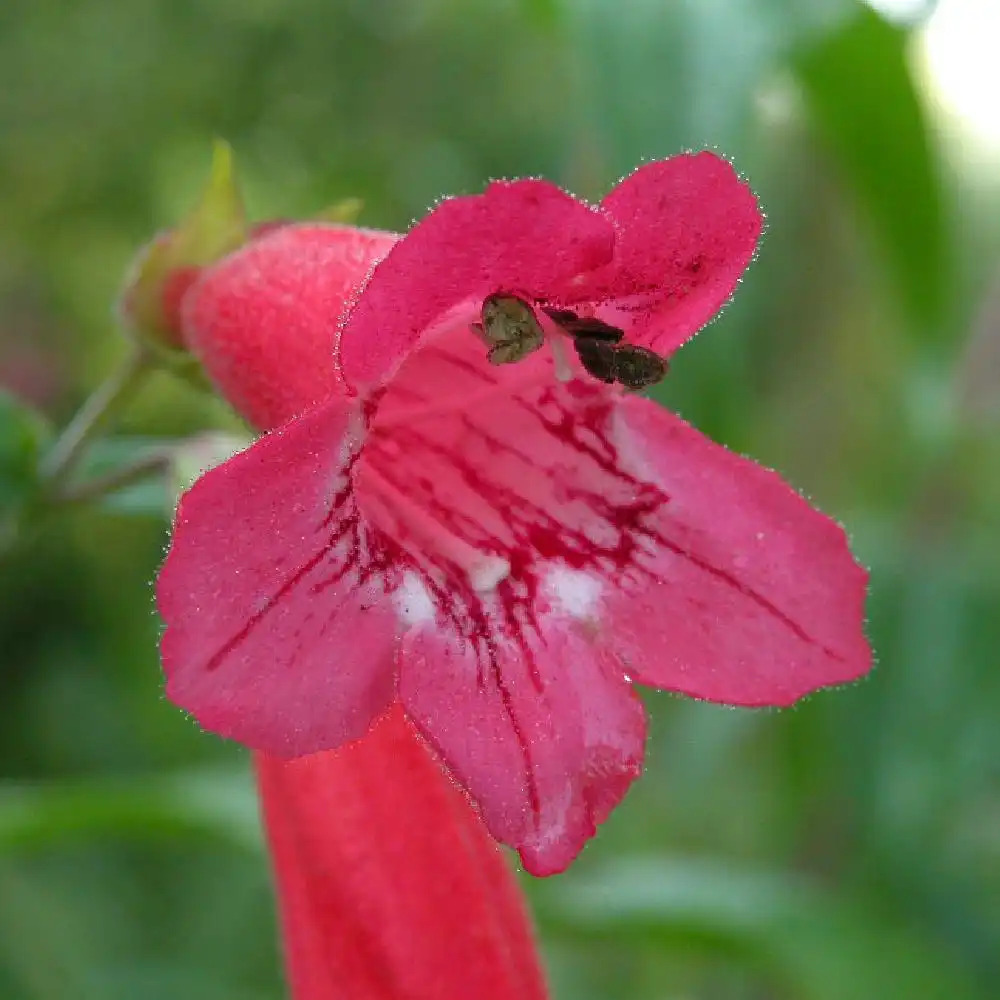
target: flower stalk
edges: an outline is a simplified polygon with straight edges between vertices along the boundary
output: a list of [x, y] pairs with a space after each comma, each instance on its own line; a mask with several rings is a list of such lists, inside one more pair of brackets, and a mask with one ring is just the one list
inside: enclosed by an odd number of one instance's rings
[[[90, 445], [107, 427], [118, 413], [127, 405], [155, 367], [155, 359], [148, 349], [140, 345], [134, 345], [116, 370], [94, 391], [61, 434], [41, 464], [40, 471], [43, 500], [59, 503], [67, 497], [63, 487], [75, 471]], [[92, 489], [84, 492], [88, 499], [100, 495], [109, 490]], [[136, 470], [138, 478], [149, 472]], [[135, 482], [136, 478], [127, 476], [127, 482]]]

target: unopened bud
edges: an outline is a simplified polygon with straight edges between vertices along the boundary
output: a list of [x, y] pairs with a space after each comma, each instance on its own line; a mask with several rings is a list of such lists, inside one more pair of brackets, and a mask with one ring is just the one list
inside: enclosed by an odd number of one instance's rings
[[180, 320], [180, 307], [185, 293], [202, 269], [241, 246], [247, 238], [247, 225], [244, 207], [236, 182], [232, 150], [226, 142], [216, 141], [208, 183], [193, 210], [174, 228], [157, 235], [136, 257], [120, 300], [120, 313], [124, 326], [136, 338], [155, 347], [171, 351], [184, 350], [185, 346]]

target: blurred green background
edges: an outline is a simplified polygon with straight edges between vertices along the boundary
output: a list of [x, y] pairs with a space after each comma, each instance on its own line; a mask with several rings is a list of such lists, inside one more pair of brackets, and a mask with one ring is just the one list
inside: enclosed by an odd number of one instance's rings
[[[869, 629], [880, 663], [870, 679], [781, 713], [734, 711], [654, 694], [647, 774], [568, 875], [527, 884], [559, 999], [996, 998], [1000, 969], [1000, 141], [962, 114], [993, 105], [986, 78], [962, 109], [942, 88], [969, 57], [935, 29], [947, 22], [1000, 49], [1000, 26], [987, 1], [945, 0], [925, 31], [931, 4], [908, 4], [910, 18], [889, 20], [853, 0], [132, 0], [4, 0], [0, 15], [0, 385], [59, 427], [126, 351], [111, 308], [134, 248], [189, 208], [204, 178], [213, 135], [233, 142], [253, 216], [303, 216], [351, 194], [365, 199], [364, 224], [403, 229], [442, 193], [478, 191], [489, 176], [543, 174], [594, 198], [641, 160], [708, 145], [728, 153], [760, 194], [770, 222], [760, 255], [727, 313], [678, 355], [661, 398], [717, 439], [778, 469], [845, 525], [872, 574]], [[162, 698], [150, 584], [166, 540], [165, 491], [146, 487], [7, 538], [0, 559], [0, 997], [4, 1000], [275, 1000], [282, 995], [271, 897], [244, 752], [205, 735]], [[103, 459], [209, 427], [237, 425], [222, 407], [162, 376], [132, 406]], [[0, 506], [9, 514], [24, 500], [33, 451], [45, 429], [8, 400], [0, 411]]]

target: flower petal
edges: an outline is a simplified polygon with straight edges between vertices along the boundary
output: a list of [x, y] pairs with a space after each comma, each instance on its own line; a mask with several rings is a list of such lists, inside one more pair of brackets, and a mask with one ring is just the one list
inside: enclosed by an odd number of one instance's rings
[[609, 193], [600, 208], [615, 220], [617, 232], [613, 264], [600, 286], [590, 289], [582, 285], [580, 291], [598, 299], [611, 298], [629, 312], [618, 323], [627, 328], [629, 340], [668, 356], [713, 317], [728, 300], [751, 259], [764, 222], [753, 193], [726, 161], [708, 151], [681, 155], [642, 166]]
[[397, 239], [394, 234], [335, 225], [289, 224], [273, 229], [207, 270], [185, 297], [181, 320], [185, 338], [227, 400], [257, 427], [274, 427], [326, 398], [339, 385], [333, 361], [334, 339], [344, 304], [373, 262], [385, 254]]
[[338, 347], [338, 358], [346, 384], [362, 389], [382, 383], [417, 344], [422, 334], [458, 304], [480, 299], [501, 289], [531, 297], [556, 298], [568, 292], [577, 276], [606, 264], [611, 258], [614, 231], [608, 219], [546, 181], [537, 180], [492, 183], [482, 195], [458, 197], [443, 202], [409, 232], [376, 267], [344, 325]]
[[636, 681], [718, 702], [746, 705], [787, 705], [817, 688], [857, 679], [871, 668], [871, 653], [863, 632], [867, 574], [851, 557], [842, 528], [814, 509], [776, 474], [715, 444], [677, 417], [650, 401], [634, 397], [621, 400], [618, 446], [623, 465], [662, 490], [664, 501], [644, 529], [639, 584], [609, 600], [604, 639], [623, 655], [629, 675]]
[[266, 829], [272, 853], [291, 994], [301, 1000], [393, 1000], [404, 996], [450, 1000], [543, 1000], [546, 992], [524, 904], [506, 861], [461, 792], [447, 780], [399, 710], [392, 711], [363, 740], [342, 749], [285, 762], [262, 754], [255, 757]]
[[168, 697], [194, 714], [204, 727], [258, 749], [290, 756], [333, 747], [363, 734], [393, 698], [392, 654], [395, 614], [384, 600], [384, 580], [366, 563], [367, 549], [350, 490], [350, 412], [336, 398], [263, 438], [251, 448], [203, 476], [179, 502], [171, 547], [157, 583], [158, 607], [167, 626], [161, 645]]
[[613, 659], [595, 652], [583, 630], [554, 615], [540, 620], [535, 633], [524, 632], [519, 642], [496, 636], [487, 657], [476, 646], [431, 625], [414, 629], [404, 638], [400, 656], [400, 696], [405, 710], [479, 806], [488, 829], [498, 839], [518, 849], [525, 868], [534, 875], [550, 875], [566, 868], [641, 772], [646, 720], [641, 704]]

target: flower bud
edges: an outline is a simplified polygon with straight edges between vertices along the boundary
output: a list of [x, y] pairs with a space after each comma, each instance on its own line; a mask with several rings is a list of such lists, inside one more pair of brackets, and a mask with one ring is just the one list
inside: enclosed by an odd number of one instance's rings
[[236, 183], [231, 146], [216, 140], [208, 182], [198, 202], [189, 214], [174, 228], [160, 233], [139, 252], [133, 264], [120, 300], [119, 311], [125, 328], [136, 339], [169, 353], [186, 348], [179, 318], [180, 304], [186, 291], [198, 276], [201, 269], [223, 257], [243, 244], [248, 236], [244, 206]]

